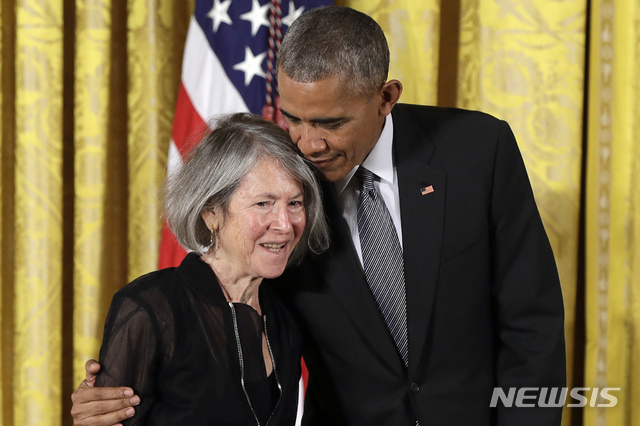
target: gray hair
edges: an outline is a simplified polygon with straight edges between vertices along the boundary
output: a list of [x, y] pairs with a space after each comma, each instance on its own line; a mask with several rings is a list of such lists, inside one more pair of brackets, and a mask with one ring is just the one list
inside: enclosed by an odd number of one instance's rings
[[232, 195], [258, 161], [266, 157], [275, 159], [302, 187], [306, 219], [306, 226], [302, 236], [289, 259], [289, 263], [300, 261], [308, 249], [317, 254], [327, 248], [329, 241], [329, 231], [323, 209], [322, 199], [315, 168], [303, 158], [285, 130], [259, 116], [247, 113], [237, 113], [219, 117], [210, 123], [211, 131], [190, 151], [184, 164], [176, 173], [168, 176], [165, 187], [165, 211], [167, 224], [183, 247], [201, 253], [209, 247], [214, 237], [202, 218], [201, 213], [219, 208], [226, 216]]
[[352, 94], [371, 97], [380, 86], [386, 82], [389, 68], [389, 50], [383, 30], [371, 17], [348, 7], [328, 6], [311, 9], [295, 20], [286, 33], [279, 52], [278, 69], [283, 71], [289, 78], [302, 83], [315, 82], [325, 78], [337, 76], [347, 84]]

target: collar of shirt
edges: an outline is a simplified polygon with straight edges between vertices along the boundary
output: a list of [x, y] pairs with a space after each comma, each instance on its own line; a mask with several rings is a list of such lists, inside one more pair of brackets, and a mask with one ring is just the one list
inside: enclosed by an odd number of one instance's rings
[[[393, 133], [393, 121], [390, 113], [386, 117], [382, 132], [377, 142], [361, 165], [389, 184], [397, 186], [396, 177], [394, 171], [392, 151]], [[337, 194], [340, 196], [351, 181], [356, 171], [359, 166], [355, 166], [344, 179], [335, 183]]]
[[[363, 166], [378, 176], [380, 180], [374, 183], [377, 190], [382, 197], [395, 225], [399, 240], [402, 247], [402, 231], [399, 207], [399, 195], [397, 175], [393, 162], [392, 150], [393, 140], [393, 121], [390, 113], [386, 118], [384, 126], [378, 141], [372, 150], [362, 163]], [[358, 257], [362, 264], [362, 255], [357, 224], [357, 203], [359, 192], [359, 185], [356, 179], [352, 179], [358, 167], [355, 167], [343, 180], [335, 183], [338, 199], [342, 214], [347, 224], [351, 234], [351, 239]]]

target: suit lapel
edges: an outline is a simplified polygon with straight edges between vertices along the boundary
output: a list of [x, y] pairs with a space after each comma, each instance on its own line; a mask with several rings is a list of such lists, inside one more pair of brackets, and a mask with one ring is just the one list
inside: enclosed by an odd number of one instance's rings
[[[405, 280], [407, 291], [409, 354], [409, 373], [415, 372], [426, 348], [427, 337], [438, 277], [443, 234], [446, 182], [446, 172], [428, 164], [436, 148], [416, 122], [399, 108], [394, 109], [394, 133], [393, 154], [398, 177], [404, 254]], [[347, 224], [342, 217], [333, 184], [324, 184], [325, 208], [332, 230], [332, 248], [320, 256], [314, 256], [314, 262], [319, 274], [323, 275], [323, 281], [359, 332], [371, 346], [373, 351], [392, 369], [403, 368], [403, 363], [367, 283], [361, 266], [351, 240]]]
[[437, 285], [443, 234], [446, 181], [446, 172], [429, 165], [436, 148], [432, 142], [425, 138], [424, 131], [418, 132], [416, 123], [404, 114], [394, 114], [394, 158], [398, 176], [403, 243], [405, 278], [407, 294], [409, 353], [409, 373], [414, 373], [423, 355]]

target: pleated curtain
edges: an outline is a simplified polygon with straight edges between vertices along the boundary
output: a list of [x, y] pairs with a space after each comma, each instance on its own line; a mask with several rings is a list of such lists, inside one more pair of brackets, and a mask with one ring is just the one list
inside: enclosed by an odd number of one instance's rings
[[[113, 293], [132, 279], [156, 268], [162, 220], [159, 194], [165, 170], [184, 42], [194, 0], [1, 0], [0, 5], [1, 32], [0, 209], [0, 343], [0, 425], [70, 425], [70, 394], [84, 376], [84, 361], [97, 357], [106, 312]], [[560, 272], [566, 313], [568, 387], [618, 387], [616, 407], [566, 408], [562, 425], [627, 426], [640, 424], [640, 190], [640, 78], [640, 4], [633, 0], [343, 0], [336, 3], [358, 9], [374, 17], [388, 36], [391, 52], [390, 77], [404, 82], [403, 102], [478, 109], [508, 121], [516, 135]]]

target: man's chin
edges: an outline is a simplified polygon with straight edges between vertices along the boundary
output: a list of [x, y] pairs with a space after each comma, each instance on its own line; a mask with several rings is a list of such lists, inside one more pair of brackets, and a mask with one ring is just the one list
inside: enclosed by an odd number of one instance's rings
[[343, 173], [342, 171], [338, 170], [333, 170], [329, 171], [319, 170], [321, 178], [326, 181], [331, 182], [337, 182], [345, 178], [347, 173]]
[[338, 165], [333, 165], [333, 167], [316, 167], [322, 179], [326, 181], [333, 182], [337, 182], [345, 178], [348, 174], [350, 170], [344, 167], [335, 167]]
[[315, 159], [306, 158], [311, 161], [323, 180], [331, 182], [336, 182], [341, 180], [348, 174], [349, 170], [345, 171], [343, 166], [344, 162], [344, 158], [337, 156], [327, 161], [319, 161]]

